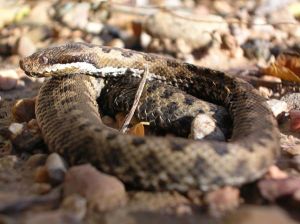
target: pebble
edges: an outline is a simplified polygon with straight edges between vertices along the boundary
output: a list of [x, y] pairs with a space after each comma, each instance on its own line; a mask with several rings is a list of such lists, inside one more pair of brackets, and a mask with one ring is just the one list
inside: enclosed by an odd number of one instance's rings
[[141, 45], [144, 49], [147, 49], [150, 44], [152, 39], [150, 35], [144, 32], [142, 32], [140, 37], [140, 41]]
[[13, 168], [18, 161], [18, 160], [17, 156], [13, 155], [6, 155], [8, 156], [1, 157], [0, 160], [0, 171], [5, 171], [9, 169]]
[[284, 101], [289, 105], [287, 106], [291, 109], [295, 109], [300, 110], [300, 93], [289, 93], [285, 95], [280, 99]]
[[290, 130], [294, 132], [300, 132], [300, 110], [291, 110], [289, 114], [290, 116]]
[[86, 26], [88, 22], [88, 19], [90, 7], [90, 3], [86, 2], [81, 2], [83, 3], [75, 3], [77, 4], [70, 3], [66, 4], [64, 8], [63, 7], [60, 13], [63, 14], [62, 21], [67, 24], [70, 28], [80, 28], [84, 29]]
[[65, 196], [69, 196], [73, 194], [79, 194], [84, 197], [85, 197], [90, 208], [100, 211], [110, 210], [111, 209], [125, 204], [127, 200], [124, 184], [114, 177], [102, 173], [89, 164], [86, 165], [74, 166], [67, 171], [65, 178], [64, 186], [64, 190]]
[[81, 220], [85, 217], [87, 209], [87, 202], [85, 198], [77, 194], [73, 194], [65, 198], [64, 199], [62, 203], [61, 208], [66, 211], [70, 212], [74, 215], [80, 220]]
[[268, 41], [261, 39], [248, 39], [241, 47], [243, 48], [245, 56], [250, 59], [263, 59], [267, 60], [270, 56], [270, 45]]
[[215, 217], [218, 217], [225, 213], [238, 207], [240, 203], [240, 193], [239, 189], [232, 187], [226, 187], [210, 192], [206, 194], [204, 199], [206, 203], [207, 204], [208, 204], [209, 213]]
[[279, 114], [280, 114], [284, 112], [288, 112], [288, 107], [287, 103], [281, 100], [273, 99], [269, 100], [267, 102], [273, 113], [276, 118]]
[[220, 141], [224, 141], [225, 139], [225, 137], [222, 131], [216, 126], [216, 122], [209, 116], [205, 114], [198, 114], [194, 119], [191, 126], [191, 133], [189, 137], [193, 139], [198, 139], [196, 140], [205, 139], [212, 139]]
[[52, 188], [52, 186], [50, 184], [46, 183], [35, 183], [33, 186], [33, 190], [38, 194], [45, 194], [49, 193]]
[[47, 170], [45, 166], [40, 166], [36, 168], [34, 176], [34, 180], [39, 183], [44, 183], [49, 182], [49, 176]]
[[31, 167], [36, 167], [44, 165], [46, 161], [47, 157], [47, 155], [45, 154], [35, 154], [31, 156], [30, 156], [28, 160], [26, 162], [26, 166]]
[[124, 48], [125, 46], [124, 42], [120, 39], [118, 38], [114, 38], [116, 39], [113, 39], [107, 43], [107, 47], [108, 46], [120, 48]]
[[[30, 13], [28, 18], [27, 18], [29, 21], [33, 21], [35, 23], [44, 24], [48, 24], [50, 23], [49, 12], [50, 8], [51, 10], [51, 2], [45, 1], [38, 1], [40, 2], [36, 2], [36, 4], [32, 9]], [[38, 21], [37, 19], [38, 17]]]
[[54, 185], [56, 185], [62, 183], [64, 179], [66, 171], [67, 170], [66, 167], [64, 160], [56, 153], [51, 153], [47, 158], [45, 166], [48, 173], [50, 183]]
[[25, 57], [30, 55], [34, 53], [37, 49], [35, 45], [32, 40], [29, 37], [25, 36], [21, 36], [19, 40], [17, 46], [17, 52], [21, 57]]
[[8, 127], [9, 131], [13, 133], [15, 135], [21, 134], [24, 127], [24, 124], [19, 123], [15, 123], [15, 122], [13, 123]]
[[17, 100], [17, 101], [13, 107], [12, 109], [12, 113], [16, 121], [21, 123], [22, 122], [29, 122], [30, 120], [35, 118], [35, 100], [33, 99], [20, 99], [22, 100]]
[[88, 22], [86, 25], [85, 29], [88, 33], [95, 34], [99, 34], [102, 30], [104, 26], [103, 24], [94, 22]]
[[16, 71], [17, 70], [11, 69], [1, 69], [0, 72], [0, 90], [9, 90], [14, 89], [17, 85], [19, 77]]
[[300, 190], [300, 178], [298, 177], [287, 177], [289, 178], [277, 179], [267, 179], [259, 181], [258, 186], [262, 196], [270, 201], [274, 201], [279, 198], [285, 196], [293, 195], [296, 191]]

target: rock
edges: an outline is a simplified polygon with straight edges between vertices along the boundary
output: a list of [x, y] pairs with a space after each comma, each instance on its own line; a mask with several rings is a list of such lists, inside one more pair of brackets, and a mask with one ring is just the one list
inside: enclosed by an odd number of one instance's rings
[[66, 166], [64, 161], [57, 153], [53, 153], [49, 155], [46, 161], [46, 162], [45, 166], [48, 173], [50, 183], [54, 185], [56, 185], [62, 183], [64, 179], [66, 170]]
[[270, 56], [270, 46], [269, 42], [262, 39], [248, 39], [241, 47], [243, 48], [245, 56], [250, 59], [262, 59], [267, 60]]
[[224, 141], [225, 139], [225, 137], [222, 131], [216, 125], [216, 121], [215, 121], [209, 116], [205, 114], [198, 114], [194, 119], [191, 126], [191, 133], [189, 137], [193, 139], [212, 139], [220, 141]]
[[116, 207], [125, 204], [126, 200], [126, 194], [124, 185], [118, 180], [114, 177], [104, 174], [100, 172], [90, 165], [81, 165], [79, 166], [75, 166], [69, 169], [66, 174], [65, 178], [64, 187], [64, 192], [65, 196], [69, 196], [73, 194], [78, 194], [86, 198], [88, 204], [90, 208], [94, 208], [100, 211], [108, 210]]
[[290, 196], [300, 189], [300, 178], [298, 177], [287, 177], [289, 178], [279, 179], [271, 179], [261, 180], [258, 184], [259, 189], [263, 197], [269, 200], [270, 201], [274, 201], [278, 198], [279, 198], [283, 196]]
[[268, 178], [277, 179], [283, 179], [288, 177], [288, 174], [285, 172], [279, 169], [277, 166], [274, 165], [270, 167], [268, 171], [267, 176]]
[[16, 71], [17, 70], [9, 69], [4, 69], [0, 70], [0, 90], [9, 90], [14, 89], [17, 85], [19, 77]]
[[284, 112], [288, 112], [288, 107], [287, 103], [281, 100], [273, 99], [269, 100], [267, 102], [273, 113], [276, 118], [279, 114], [280, 114]]
[[[195, 18], [195, 14], [189, 13], [182, 11], [176, 11], [176, 17], [170, 13], [161, 11], [148, 17], [143, 25], [146, 32], [152, 36], [160, 39], [165, 38], [172, 40], [176, 40], [180, 38], [190, 45], [194, 49], [204, 47], [208, 45], [212, 40], [212, 35], [211, 35], [214, 31], [228, 33], [228, 26], [222, 17], [214, 15], [206, 15], [202, 17], [198, 15]], [[217, 21], [214, 23], [210, 23], [209, 26], [205, 23], [200, 23], [194, 20], [200, 20]], [[188, 32], [188, 30], [193, 30], [193, 32]], [[176, 24], [176, 26], [173, 25]]]
[[97, 34], [101, 33], [102, 30], [104, 26], [103, 24], [94, 22], [88, 22], [85, 28], [85, 30], [89, 33], [93, 34]]
[[[51, 2], [45, 1], [38, 1], [40, 2], [36, 2], [36, 3], [32, 9], [27, 20], [32, 21], [35, 23], [44, 24], [49, 24], [50, 22], [49, 14], [49, 10], [51, 10]], [[38, 17], [38, 21], [37, 19]]]
[[3, 156], [5, 157], [0, 158], [0, 171], [5, 171], [9, 169], [12, 169], [18, 161], [18, 158], [14, 155], [6, 155], [8, 156]]
[[69, 3], [65, 4], [63, 8], [62, 7], [60, 13], [63, 15], [62, 20], [65, 23], [71, 28], [80, 28], [84, 29], [86, 26], [88, 22], [88, 19], [90, 7], [90, 3], [86, 2], [81, 2], [83, 3], [79, 3], [73, 4], [75, 3]]
[[47, 170], [45, 166], [39, 166], [35, 171], [34, 178], [36, 182], [41, 183], [45, 182], [49, 182], [49, 176]]
[[294, 132], [299, 132], [300, 130], [300, 110], [291, 110], [289, 114], [290, 116], [290, 130]]
[[115, 47], [120, 48], [124, 48], [125, 46], [124, 42], [120, 39], [118, 38], [114, 38], [116, 39], [112, 39], [109, 43], [108, 41], [107, 46]]
[[234, 213], [227, 215], [224, 220], [224, 223], [231, 224], [264, 224], [268, 223], [277, 224], [294, 224], [298, 223], [296, 222], [291, 218], [288, 215], [285, 211], [277, 207], [255, 206], [244, 206], [244, 207], [238, 210]]
[[9, 131], [15, 135], [17, 135], [21, 133], [23, 131], [24, 125], [20, 123], [13, 123], [9, 126], [8, 130], [9, 128]]
[[30, 38], [26, 36], [22, 36], [19, 40], [18, 42], [17, 51], [18, 55], [22, 56], [20, 57], [25, 57], [30, 55], [34, 53], [37, 49], [35, 45]]
[[152, 39], [150, 35], [144, 32], [142, 32], [140, 38], [141, 46], [145, 49], [147, 49], [151, 42], [151, 38]]
[[81, 220], [85, 217], [87, 208], [87, 203], [86, 199], [81, 196], [77, 194], [72, 194], [64, 199], [61, 206], [62, 209], [71, 213], [76, 216], [79, 220]]
[[225, 187], [220, 189], [210, 192], [206, 194], [204, 199], [206, 204], [208, 204], [208, 206], [210, 214], [214, 216], [214, 217], [218, 217], [224, 214], [224, 213], [234, 209], [237, 208], [240, 203], [240, 194], [239, 189], [231, 187]]
[[46, 183], [35, 183], [33, 186], [34, 193], [35, 191], [38, 194], [45, 194], [49, 193], [52, 188], [52, 186], [50, 184]]
[[294, 93], [289, 93], [285, 95], [280, 99], [284, 101], [288, 104], [288, 108], [293, 109], [300, 110], [300, 93], [296, 93], [298, 92]]
[[45, 154], [35, 154], [31, 156], [30, 156], [28, 160], [26, 162], [26, 166], [31, 167], [35, 167], [44, 165], [46, 161], [47, 157], [47, 155]]
[[12, 113], [16, 121], [21, 123], [22, 122], [27, 122], [35, 118], [35, 99], [22, 99], [17, 101], [12, 109]]

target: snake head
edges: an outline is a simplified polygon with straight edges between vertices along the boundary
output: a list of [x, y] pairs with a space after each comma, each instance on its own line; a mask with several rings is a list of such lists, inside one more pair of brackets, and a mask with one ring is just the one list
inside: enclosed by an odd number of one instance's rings
[[65, 75], [76, 74], [94, 74], [98, 72], [98, 69], [95, 62], [96, 62], [95, 55], [92, 51], [95, 45], [91, 45], [84, 43], [70, 43], [60, 46], [56, 46], [43, 49], [38, 51], [31, 55], [20, 60], [20, 66], [25, 72], [28, 76], [37, 77], [61, 76]]

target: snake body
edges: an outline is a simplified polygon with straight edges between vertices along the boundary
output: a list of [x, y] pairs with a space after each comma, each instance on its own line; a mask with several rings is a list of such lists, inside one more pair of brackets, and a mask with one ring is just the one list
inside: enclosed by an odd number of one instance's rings
[[[20, 66], [30, 76], [53, 76], [50, 80], [46, 81], [41, 88], [37, 99], [36, 112], [37, 119], [50, 150], [60, 153], [72, 164], [90, 162], [105, 172], [115, 175], [131, 186], [157, 190], [176, 190], [184, 192], [190, 189], [197, 189], [205, 191], [226, 185], [238, 185], [255, 180], [264, 174], [279, 154], [279, 139], [276, 121], [265, 101], [252, 86], [241, 80], [221, 72], [201, 67], [164, 57], [129, 50], [112, 48], [81, 43], [74, 43], [66, 45], [44, 49], [20, 61]], [[177, 137], [156, 137], [152, 136], [141, 137], [122, 134], [103, 125], [98, 110], [96, 99], [100, 95], [101, 88], [97, 76], [107, 80], [124, 73], [129, 76], [140, 77], [145, 71], [149, 71], [148, 80], [156, 80], [174, 86], [192, 95], [226, 107], [233, 121], [233, 129], [231, 138], [228, 142], [206, 141], [198, 141]]]

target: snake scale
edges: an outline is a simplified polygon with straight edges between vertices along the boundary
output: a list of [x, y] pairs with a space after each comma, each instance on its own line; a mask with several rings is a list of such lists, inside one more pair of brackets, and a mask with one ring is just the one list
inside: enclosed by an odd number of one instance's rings
[[[90, 162], [105, 172], [115, 175], [130, 186], [151, 190], [174, 190], [185, 192], [191, 189], [206, 191], [225, 185], [231, 185], [235, 186], [255, 180], [264, 174], [279, 154], [279, 134], [276, 121], [265, 101], [250, 84], [219, 71], [208, 69], [165, 57], [128, 50], [93, 45], [82, 43], [72, 43], [64, 45], [43, 49], [20, 61], [20, 66], [29, 76], [53, 77], [44, 83], [38, 95], [36, 109], [37, 120], [50, 150], [59, 153], [72, 164]], [[117, 131], [107, 127], [101, 121], [96, 100], [101, 90], [98, 76], [106, 80], [124, 74], [130, 76], [141, 77], [145, 71], [149, 71], [148, 80], [156, 80], [176, 87], [196, 97], [224, 106], [228, 111], [233, 121], [233, 130], [230, 140], [226, 142], [210, 141], [206, 140], [198, 141], [177, 137], [163, 137], [151, 136], [141, 137], [121, 134]]]

